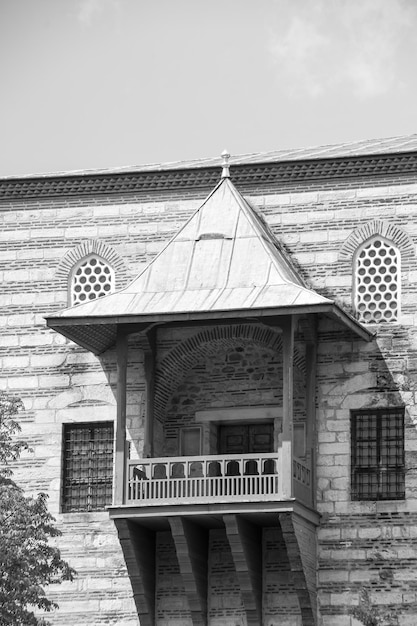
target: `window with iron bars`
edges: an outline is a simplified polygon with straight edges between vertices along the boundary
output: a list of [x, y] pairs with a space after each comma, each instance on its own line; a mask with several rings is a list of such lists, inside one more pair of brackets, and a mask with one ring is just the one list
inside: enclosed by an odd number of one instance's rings
[[351, 494], [353, 500], [384, 500], [405, 499], [404, 436], [404, 408], [395, 408], [393, 409], [381, 409], [353, 411], [351, 417]]
[[102, 511], [112, 500], [113, 456], [113, 423], [109, 422], [99, 423], [65, 424], [63, 434], [63, 473], [62, 512]]

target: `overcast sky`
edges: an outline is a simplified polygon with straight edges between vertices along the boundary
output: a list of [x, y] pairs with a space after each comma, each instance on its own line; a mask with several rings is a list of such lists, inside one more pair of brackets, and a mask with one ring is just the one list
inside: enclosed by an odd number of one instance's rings
[[226, 146], [232, 154], [256, 152], [417, 133], [417, 0], [0, 0], [0, 107], [1, 117], [0, 176], [164, 162], [218, 155]]

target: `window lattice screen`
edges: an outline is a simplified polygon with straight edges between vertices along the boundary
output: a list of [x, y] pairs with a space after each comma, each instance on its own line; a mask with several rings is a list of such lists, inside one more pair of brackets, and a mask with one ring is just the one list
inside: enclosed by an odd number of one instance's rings
[[64, 425], [63, 484], [63, 495], [62, 508], [63, 512], [88, 511], [95, 511], [104, 510], [105, 506], [111, 504], [112, 498], [113, 452], [113, 422], [83, 424], [68, 424]]
[[381, 409], [361, 411], [355, 411], [352, 416], [352, 456], [351, 460], [352, 480], [352, 499], [361, 500], [403, 499], [405, 495], [404, 472], [404, 409]]
[[74, 305], [101, 297], [110, 293], [114, 290], [114, 272], [106, 262], [96, 256], [91, 256], [86, 259], [77, 267], [72, 276], [71, 294], [72, 304]]
[[356, 258], [356, 309], [359, 321], [370, 323], [392, 322], [398, 320], [399, 296], [399, 264], [400, 260], [398, 250], [380, 237], [376, 237], [361, 248]]

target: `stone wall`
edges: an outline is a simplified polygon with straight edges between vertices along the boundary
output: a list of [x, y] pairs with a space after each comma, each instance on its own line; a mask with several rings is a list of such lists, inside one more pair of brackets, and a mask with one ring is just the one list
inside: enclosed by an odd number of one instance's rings
[[[401, 252], [401, 312], [398, 324], [371, 326], [377, 335], [369, 345], [340, 334], [340, 328], [323, 320], [319, 329], [317, 404], [317, 507], [322, 516], [318, 532], [318, 594], [320, 622], [323, 626], [349, 626], [355, 622], [348, 614], [350, 606], [356, 604], [361, 588], [369, 590], [371, 602], [393, 613], [401, 626], [410, 626], [417, 621], [417, 603], [413, 527], [417, 524], [416, 479], [416, 373], [415, 369], [416, 323], [416, 238], [417, 184], [397, 185], [393, 183], [371, 188], [354, 188], [344, 191], [316, 191], [266, 197], [263, 212], [269, 225], [291, 253], [309, 284], [321, 293], [337, 300], [349, 311], [352, 305], [352, 250], [368, 235], [390, 229]], [[350, 496], [350, 413], [352, 409], [405, 406], [406, 501], [352, 502]]]
[[[415, 376], [407, 369], [413, 358], [408, 348], [415, 340], [414, 326], [380, 329], [373, 343], [366, 345], [339, 342], [328, 333], [321, 343], [319, 360], [318, 439], [317, 474], [318, 478], [318, 509], [323, 514], [318, 532], [319, 546], [319, 597], [324, 626], [349, 624], [348, 618], [342, 616], [362, 587], [369, 589], [372, 602], [384, 606], [399, 614], [400, 624], [405, 626], [414, 623], [417, 609], [416, 583], [414, 579], [415, 560], [416, 556], [410, 531], [417, 522], [415, 453], [417, 435], [415, 425]], [[370, 502], [350, 501], [350, 410], [360, 408], [389, 407], [405, 406], [406, 501]]]
[[263, 619], [265, 626], [302, 626], [301, 612], [298, 599], [291, 574], [291, 570], [286, 547], [282, 534], [281, 527], [265, 528], [263, 534]]
[[[285, 543], [279, 525], [272, 528], [265, 528], [263, 532], [262, 547], [264, 565], [262, 574], [263, 578], [263, 623], [267, 626], [302, 626], [301, 615], [298, 600], [290, 572], [290, 566]], [[240, 592], [239, 582], [235, 564], [225, 530], [220, 528], [209, 531], [208, 586], [208, 623], [212, 626], [247, 626], [247, 620]], [[156, 551], [157, 556], [156, 573], [156, 603], [157, 609], [156, 626], [188, 626], [192, 624], [188, 602], [182, 580], [174, 543], [171, 532], [157, 532]]]
[[[410, 177], [402, 179], [333, 181], [285, 188], [278, 182], [265, 188], [240, 190], [262, 214], [310, 287], [352, 309], [352, 243], [360, 242], [364, 234], [395, 226], [401, 252], [401, 311], [399, 324], [375, 326], [376, 338], [369, 345], [341, 334], [341, 329], [323, 319], [319, 329], [320, 342], [318, 360], [317, 505], [322, 518], [318, 534], [319, 612], [322, 626], [349, 626], [348, 608], [357, 601], [360, 586], [367, 586], [375, 603], [394, 607], [399, 613], [399, 626], [413, 626], [417, 619], [417, 596], [415, 540], [417, 522], [416, 477], [416, 395], [417, 345], [416, 318], [417, 266], [415, 255], [417, 231], [417, 183]], [[204, 192], [168, 192], [142, 195], [42, 198], [1, 204], [0, 215], [1, 333], [0, 337], [1, 389], [22, 398], [25, 407], [21, 417], [23, 435], [33, 448], [16, 467], [16, 477], [30, 492], [47, 491], [51, 510], [64, 534], [59, 541], [63, 554], [79, 572], [76, 581], [51, 590], [61, 607], [51, 618], [52, 624], [73, 624], [137, 626], [138, 621], [116, 533], [106, 513], [60, 514], [62, 423], [115, 420], [115, 361], [113, 351], [96, 358], [45, 327], [44, 317], [68, 306], [67, 280], [71, 256], [100, 242], [111, 252], [120, 271], [119, 286], [136, 276], [204, 200]], [[400, 404], [406, 406], [406, 501], [366, 503], [350, 501], [350, 409]], [[140, 455], [144, 397], [143, 356], [133, 344], [130, 352], [137, 365], [129, 383], [128, 420], [130, 436]], [[268, 574], [265, 625], [275, 625], [272, 613], [278, 611], [272, 575]], [[171, 335], [160, 344], [161, 363], [177, 344], [177, 337]], [[229, 362], [234, 350], [222, 354], [237, 381], [240, 361]], [[261, 402], [276, 402], [268, 387], [257, 391]], [[245, 368], [244, 385], [253, 375]], [[268, 572], [276, 567], [267, 559]]]

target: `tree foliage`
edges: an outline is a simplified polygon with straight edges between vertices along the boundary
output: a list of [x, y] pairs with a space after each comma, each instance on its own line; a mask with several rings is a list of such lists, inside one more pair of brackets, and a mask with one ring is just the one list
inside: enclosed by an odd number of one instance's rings
[[361, 588], [359, 596], [359, 602], [358, 606], [354, 607], [350, 610], [350, 614], [352, 615], [365, 626], [395, 626], [399, 623], [397, 617], [392, 610], [388, 610], [372, 605], [369, 593], [365, 588]]
[[28, 448], [27, 444], [17, 438], [20, 428], [15, 418], [21, 407], [20, 401], [0, 394], [0, 622], [2, 626], [45, 626], [49, 623], [34, 613], [36, 607], [47, 612], [57, 608], [57, 604], [47, 598], [44, 587], [51, 583], [59, 583], [65, 580], [72, 580], [75, 571], [61, 557], [59, 549], [53, 546], [50, 540], [62, 534], [54, 525], [55, 520], [47, 510], [47, 494], [41, 493], [34, 498], [26, 496], [21, 488], [13, 481], [11, 464], [18, 459], [22, 451]]

